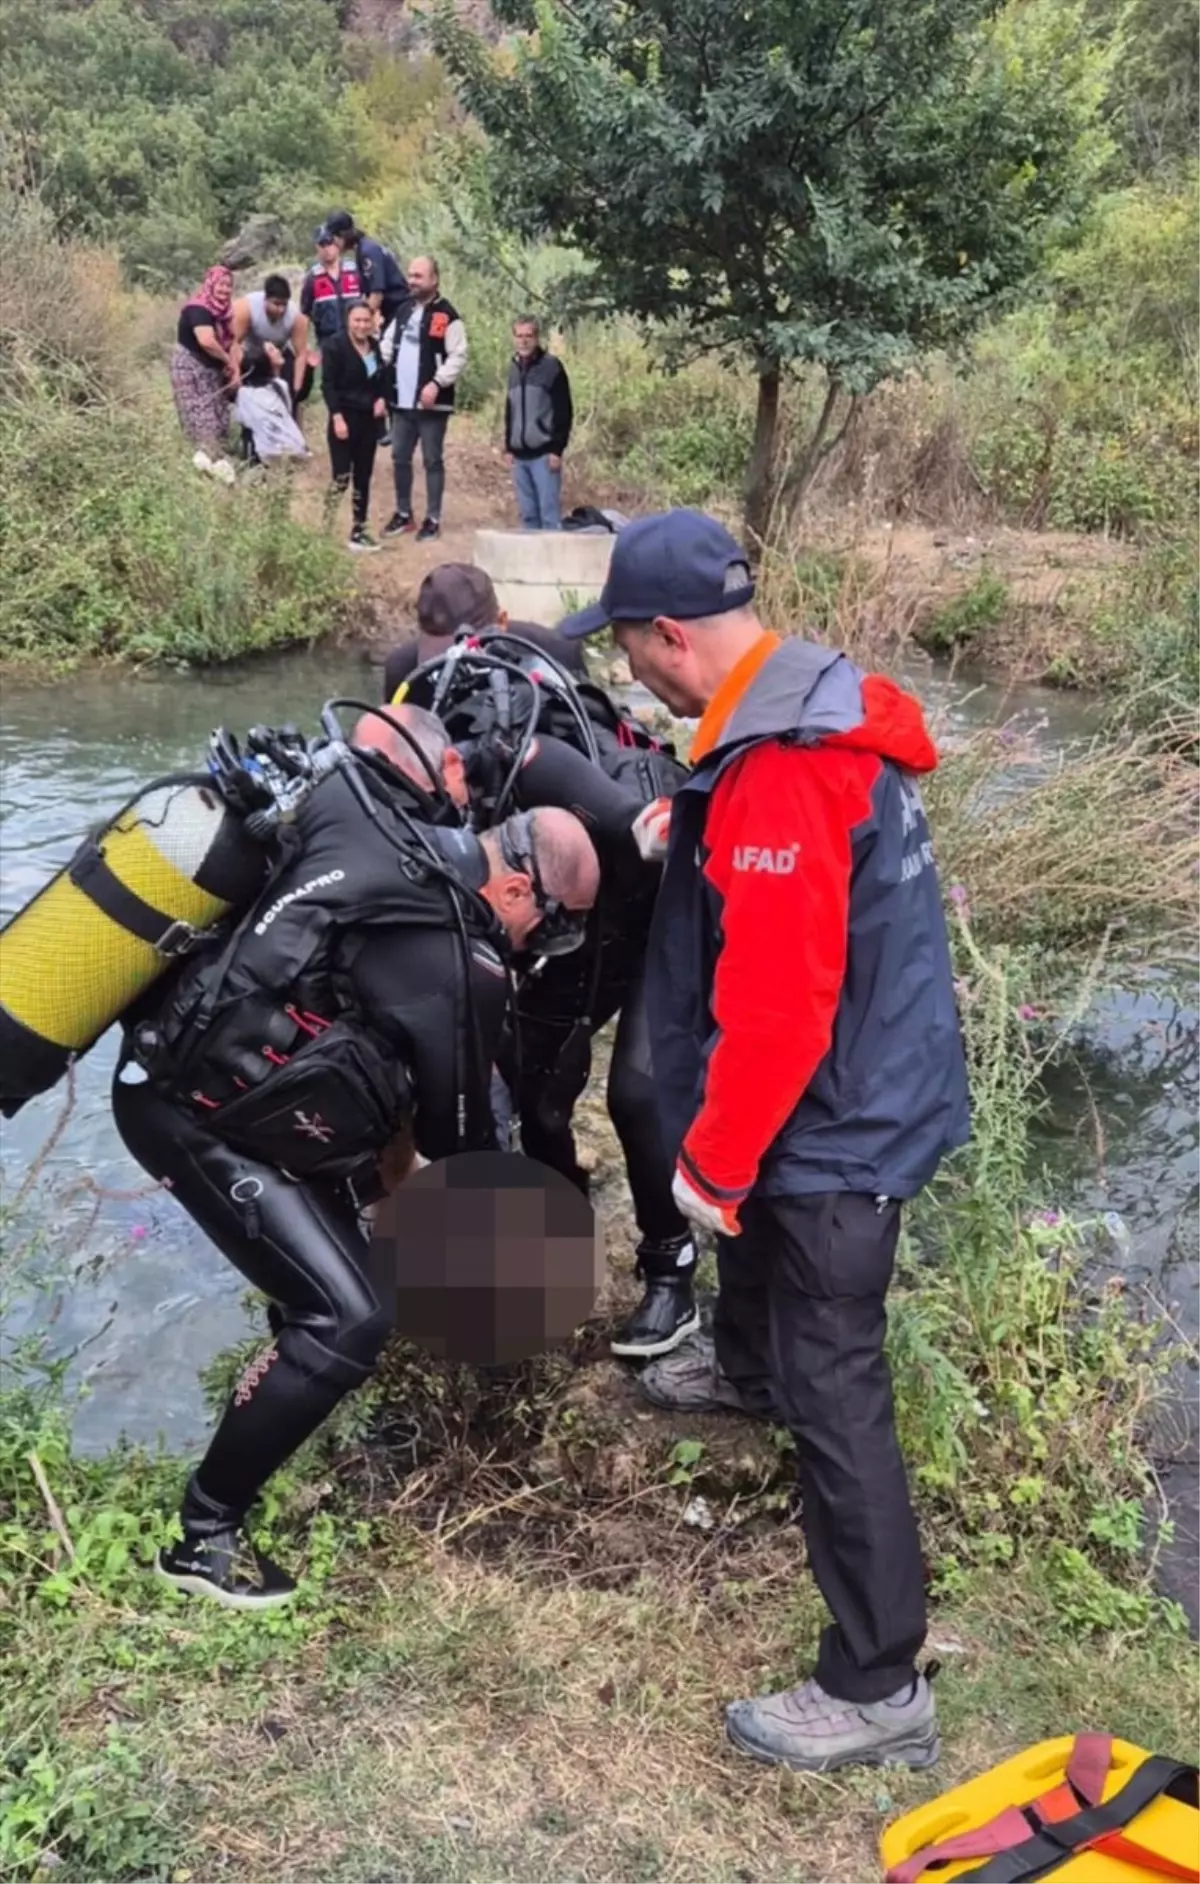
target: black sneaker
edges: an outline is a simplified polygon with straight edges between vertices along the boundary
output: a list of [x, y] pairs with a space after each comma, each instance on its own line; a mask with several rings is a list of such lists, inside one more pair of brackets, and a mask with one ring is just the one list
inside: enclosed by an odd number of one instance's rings
[[435, 539], [440, 536], [440, 522], [427, 516], [417, 532], [417, 541], [423, 541]]
[[416, 530], [415, 522], [411, 515], [395, 512], [383, 529], [382, 534], [385, 539], [407, 534], [413, 534]]
[[272, 1608], [290, 1601], [296, 1591], [296, 1584], [273, 1562], [254, 1547], [240, 1526], [201, 1535], [186, 1532], [182, 1541], [159, 1550], [155, 1567], [157, 1574], [180, 1591], [203, 1595], [227, 1608], [245, 1611]]
[[377, 552], [382, 547], [365, 528], [356, 528], [352, 532], [348, 542], [348, 547], [352, 552], [361, 553]]

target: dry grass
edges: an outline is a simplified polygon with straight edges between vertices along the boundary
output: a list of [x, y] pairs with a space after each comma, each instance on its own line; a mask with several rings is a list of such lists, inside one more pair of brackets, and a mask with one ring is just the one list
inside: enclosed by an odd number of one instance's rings
[[1157, 737], [1102, 738], [1050, 754], [1016, 724], [981, 730], [945, 753], [942, 765], [924, 787], [944, 884], [965, 887], [978, 934], [1015, 944], [1060, 945], [1125, 931], [1153, 929], [1159, 954], [1194, 933], [1197, 888], [1196, 825], [1198, 779], [1194, 765], [1162, 745]]
[[1185, 1751], [1193, 1702], [1189, 1652], [1176, 1644], [1123, 1642], [1111, 1650], [1047, 1641], [1035, 1590], [1009, 1580], [1002, 1604], [988, 1587], [935, 1618], [930, 1647], [945, 1660], [938, 1684], [946, 1747], [936, 1774], [856, 1772], [820, 1779], [756, 1767], [727, 1748], [719, 1725], [722, 1702], [796, 1677], [820, 1619], [797, 1549], [793, 1582], [751, 1584], [704, 1596], [667, 1565], [626, 1594], [600, 1593], [472, 1564], [436, 1544], [418, 1547], [399, 1529], [360, 1563], [341, 1624], [248, 1679], [224, 1665], [206, 1683], [160, 1677], [146, 1694], [118, 1674], [66, 1728], [77, 1750], [100, 1742], [114, 1721], [157, 1785], [156, 1800], [186, 1835], [171, 1873], [252, 1881], [415, 1879], [460, 1884], [566, 1877], [588, 1884], [742, 1884], [845, 1884], [878, 1876], [878, 1838], [888, 1820], [1034, 1740], [1074, 1728], [1107, 1726], [1167, 1750]]
[[128, 392], [130, 385], [128, 330], [131, 305], [122, 288], [119, 261], [114, 252], [82, 243], [64, 243], [54, 234], [51, 219], [34, 198], [5, 199], [13, 251], [22, 255], [22, 266], [0, 270], [0, 358], [5, 382], [0, 392], [7, 403], [47, 385], [76, 404], [98, 402]]

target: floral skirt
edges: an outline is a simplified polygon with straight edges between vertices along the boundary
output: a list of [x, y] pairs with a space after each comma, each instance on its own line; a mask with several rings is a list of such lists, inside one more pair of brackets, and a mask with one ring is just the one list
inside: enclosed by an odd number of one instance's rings
[[181, 426], [186, 438], [195, 445], [225, 445], [229, 428], [230, 406], [225, 394], [223, 373], [218, 369], [207, 367], [182, 345], [177, 344], [172, 353], [169, 372], [172, 389]]

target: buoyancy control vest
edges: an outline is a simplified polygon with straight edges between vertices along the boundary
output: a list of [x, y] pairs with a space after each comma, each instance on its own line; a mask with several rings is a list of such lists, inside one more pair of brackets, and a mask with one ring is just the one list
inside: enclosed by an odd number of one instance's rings
[[577, 681], [545, 650], [503, 629], [463, 631], [449, 650], [416, 668], [406, 684], [405, 702], [437, 713], [455, 745], [484, 760], [472, 778], [481, 782], [483, 823], [495, 822], [510, 810], [515, 781], [535, 736], [559, 739], [574, 748], [645, 802], [674, 791], [686, 775], [669, 744], [651, 733], [630, 711], [593, 682]]
[[[126, 1017], [128, 1052], [154, 1080], [236, 1147], [298, 1175], [345, 1176], [376, 1156], [412, 1106], [409, 1078], [393, 1045], [381, 1037], [361, 1010], [342, 944], [370, 928], [437, 928], [499, 947], [502, 931], [476, 892], [487, 876], [479, 841], [466, 831], [427, 827], [418, 842], [384, 787], [364, 767], [359, 776], [374, 804], [369, 816], [343, 770], [329, 773], [300, 807], [281, 862], [230, 937], [185, 964], [154, 1007]], [[344, 1116], [336, 1135], [338, 1145], [355, 1140], [350, 1160], [311, 1134], [314, 1113], [327, 1122], [336, 1108], [356, 1113], [351, 1132]], [[290, 1134], [298, 1119], [304, 1142], [280, 1141], [280, 1125]]]

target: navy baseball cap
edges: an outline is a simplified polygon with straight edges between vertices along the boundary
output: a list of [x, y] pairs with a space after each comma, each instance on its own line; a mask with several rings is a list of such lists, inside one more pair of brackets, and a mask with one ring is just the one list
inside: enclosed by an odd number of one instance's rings
[[745, 551], [716, 519], [695, 510], [677, 509], [641, 518], [623, 527], [616, 536], [606, 581], [598, 602], [558, 623], [558, 632], [568, 638], [580, 638], [621, 620], [648, 621], [662, 615], [686, 621], [731, 611], [750, 602], [756, 590]]

